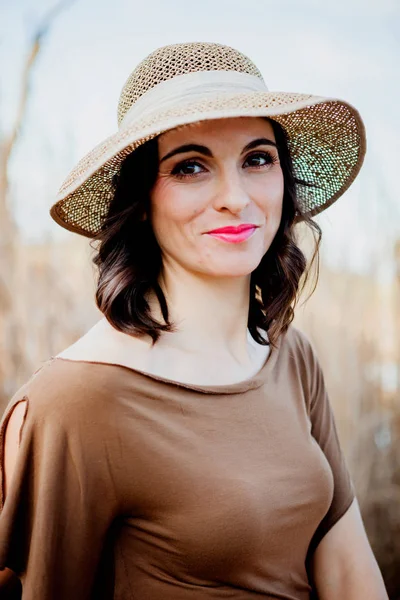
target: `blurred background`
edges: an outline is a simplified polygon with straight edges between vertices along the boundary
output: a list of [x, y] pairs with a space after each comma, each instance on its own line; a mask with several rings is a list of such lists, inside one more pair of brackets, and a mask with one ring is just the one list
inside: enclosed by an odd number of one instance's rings
[[261, 70], [269, 89], [310, 93], [346, 99], [358, 108], [367, 126], [368, 154], [361, 173], [348, 192], [317, 219], [323, 230], [320, 279], [313, 297], [297, 309], [296, 324], [312, 339], [322, 363], [341, 438], [356, 487], [367, 531], [392, 600], [400, 600], [400, 199], [399, 195], [400, 123], [398, 104], [400, 89], [400, 0], [290, 0], [250, 2], [235, 0], [178, 0], [143, 2], [129, 0], [0, 0], [0, 412], [15, 392], [42, 363], [74, 342], [101, 317], [94, 304], [94, 278], [89, 241], [59, 228], [47, 214], [60, 184], [77, 161], [91, 148], [117, 129], [116, 110], [120, 90], [131, 71], [148, 53], [165, 44], [189, 41], [213, 41], [234, 46], [249, 56]]

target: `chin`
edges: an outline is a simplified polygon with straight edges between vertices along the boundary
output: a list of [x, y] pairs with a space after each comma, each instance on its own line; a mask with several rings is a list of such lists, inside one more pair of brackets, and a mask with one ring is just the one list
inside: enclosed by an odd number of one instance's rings
[[242, 277], [249, 276], [257, 267], [260, 264], [262, 257], [260, 257], [256, 260], [244, 260], [232, 262], [226, 262], [223, 264], [218, 265], [214, 265], [207, 271], [209, 275], [222, 278], [229, 277]]

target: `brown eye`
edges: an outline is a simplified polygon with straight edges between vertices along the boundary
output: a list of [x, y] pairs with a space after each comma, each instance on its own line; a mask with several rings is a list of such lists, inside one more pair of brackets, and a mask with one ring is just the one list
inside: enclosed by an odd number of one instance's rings
[[248, 156], [244, 164], [244, 166], [256, 167], [257, 168], [272, 164], [274, 161], [272, 155], [266, 152], [258, 152], [252, 154]]
[[188, 177], [197, 175], [203, 171], [203, 167], [198, 162], [191, 160], [186, 161], [182, 162], [175, 166], [171, 173], [173, 175], [180, 177]]

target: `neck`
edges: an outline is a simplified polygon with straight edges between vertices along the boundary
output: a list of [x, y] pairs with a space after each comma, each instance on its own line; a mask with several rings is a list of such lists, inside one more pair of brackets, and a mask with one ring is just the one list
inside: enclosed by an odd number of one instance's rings
[[[247, 328], [249, 307], [250, 276], [222, 278], [208, 277], [198, 273], [191, 273], [176, 265], [165, 265], [159, 282], [165, 296], [169, 310], [170, 320], [175, 325], [175, 330], [162, 336], [163, 343], [190, 352], [209, 353], [212, 348], [213, 353], [228, 353], [241, 363], [251, 360], [251, 349], [249, 345]], [[158, 303], [153, 300], [151, 304], [152, 312], [157, 319], [161, 318]]]

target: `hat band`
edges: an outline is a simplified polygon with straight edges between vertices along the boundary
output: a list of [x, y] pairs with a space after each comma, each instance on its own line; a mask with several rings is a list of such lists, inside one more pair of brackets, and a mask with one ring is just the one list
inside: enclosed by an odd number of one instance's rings
[[165, 110], [177, 105], [187, 104], [193, 101], [204, 99], [211, 94], [268, 92], [268, 88], [260, 77], [234, 71], [198, 71], [192, 73], [179, 75], [158, 84], [141, 95], [125, 114], [120, 124], [120, 129], [126, 127], [137, 120], [148, 116], [161, 110]]

